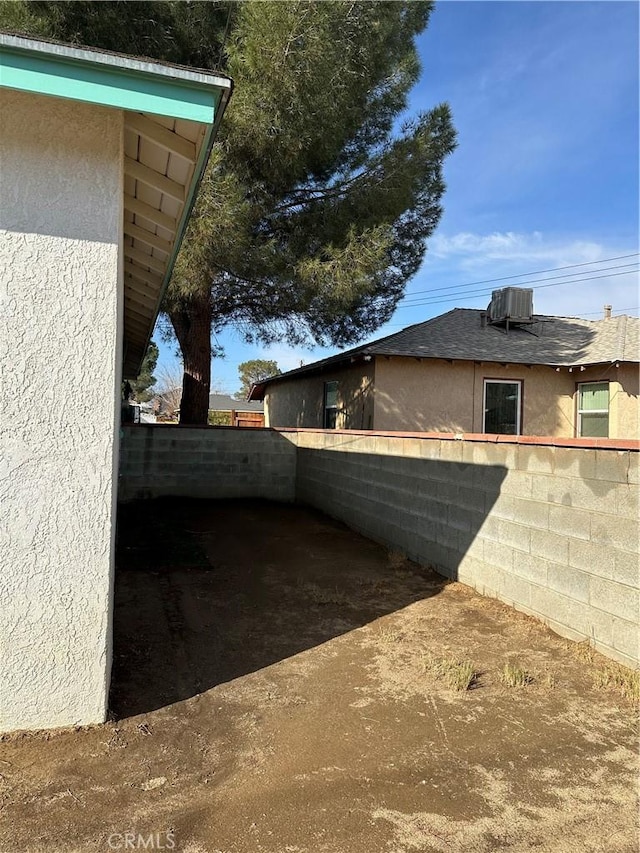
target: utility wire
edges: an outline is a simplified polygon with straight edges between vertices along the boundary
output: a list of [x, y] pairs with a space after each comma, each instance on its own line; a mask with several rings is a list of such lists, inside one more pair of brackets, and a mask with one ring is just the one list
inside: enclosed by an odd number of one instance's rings
[[[459, 285], [446, 286], [419, 291], [414, 291], [414, 294], [427, 293], [446, 290], [457, 290], [484, 284], [488, 284], [518, 278], [528, 277], [534, 275], [541, 275], [550, 272], [555, 272], [589, 265], [590, 266], [617, 260], [638, 257], [639, 253], [632, 253], [625, 255], [605, 258], [590, 262], [585, 262], [553, 268], [517, 274], [490, 279], [464, 283]], [[590, 272], [597, 272], [600, 270], [593, 270]]]
[[[486, 290], [484, 291], [478, 291], [461, 296], [454, 294], [433, 299], [424, 299], [402, 304], [397, 306], [396, 310], [408, 308], [414, 308], [420, 306], [447, 303], [454, 301], [466, 301], [475, 299], [484, 296], [491, 296], [493, 290]], [[587, 277], [567, 282], [555, 282], [551, 284], [541, 284], [531, 289], [537, 290], [552, 287], [565, 286], [571, 284], [581, 283], [601, 279], [633, 274], [638, 270], [630, 270], [625, 272], [611, 273], [604, 275]], [[543, 279], [540, 281], [548, 281], [548, 279]]]
[[[554, 281], [558, 279], [573, 279], [581, 282], [583, 279], [575, 279], [575, 276], [588, 275], [620, 269], [625, 269], [629, 267], [635, 267], [629, 272], [634, 272], [637, 267], [638, 261], [620, 265], [616, 265], [609, 267], [604, 267], [583, 272], [566, 273], [558, 276], [549, 276], [539, 279], [531, 279], [518, 283], [518, 287], [543, 282]], [[493, 288], [489, 291], [483, 287], [480, 291], [476, 291], [465, 289], [461, 289], [455, 293], [446, 295], [444, 294], [438, 294], [437, 298], [443, 298], [450, 299], [457, 298], [459, 294], [492, 292]], [[438, 288], [433, 291], [420, 291], [407, 294], [406, 300], [411, 300], [413, 296], [422, 293], [428, 293], [435, 292]], [[570, 284], [572, 281], [560, 282]]]

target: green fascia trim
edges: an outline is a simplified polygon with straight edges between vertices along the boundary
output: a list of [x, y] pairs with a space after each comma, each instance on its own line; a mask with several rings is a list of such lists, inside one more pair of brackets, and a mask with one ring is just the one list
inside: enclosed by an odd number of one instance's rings
[[164, 76], [159, 76], [119, 67], [101, 65], [42, 54], [19, 51], [5, 46], [0, 46], [0, 86], [27, 92], [79, 101], [209, 124], [214, 122], [219, 93], [215, 87]]

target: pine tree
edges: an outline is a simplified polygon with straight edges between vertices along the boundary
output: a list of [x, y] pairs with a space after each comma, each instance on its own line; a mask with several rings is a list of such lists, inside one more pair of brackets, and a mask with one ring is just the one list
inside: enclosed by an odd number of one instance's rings
[[354, 343], [388, 320], [424, 256], [427, 240], [439, 223], [444, 188], [442, 165], [456, 143], [448, 105], [406, 117], [407, 94], [421, 73], [414, 39], [426, 28], [433, 4], [416, 0], [374, 2], [330, 0], [290, 0], [286, 2], [247, 1], [240, 3], [22, 3], [50, 27], [46, 34], [113, 49], [217, 68], [233, 76], [235, 87], [163, 305], [181, 346], [185, 371], [181, 415], [182, 423], [206, 423], [211, 366], [211, 332], [233, 324], [250, 340], [343, 345]]

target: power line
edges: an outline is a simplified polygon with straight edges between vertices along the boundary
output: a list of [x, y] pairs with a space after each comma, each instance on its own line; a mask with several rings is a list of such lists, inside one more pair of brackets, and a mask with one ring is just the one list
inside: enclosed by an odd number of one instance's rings
[[[397, 306], [396, 310], [400, 310], [406, 308], [414, 308], [419, 306], [436, 304], [449, 303], [453, 301], [466, 301], [475, 299], [482, 296], [490, 296], [493, 290], [486, 290], [484, 291], [478, 291], [465, 295], [460, 296], [456, 294], [435, 299], [425, 299], [403, 304]], [[543, 284], [537, 286], [531, 289], [537, 290], [552, 287], [565, 286], [571, 284], [587, 282], [600, 279], [620, 276], [624, 275], [635, 274], [638, 270], [630, 270], [625, 272], [611, 273], [607, 275], [586, 277], [581, 279], [575, 279], [572, 281], [555, 282], [551, 284]], [[548, 281], [548, 279], [541, 279], [541, 281]]]
[[[541, 275], [549, 272], [553, 272], [585, 266], [590, 266], [617, 260], [637, 257], [640, 253], [629, 254], [596, 260], [591, 262], [586, 262], [524, 273], [516, 274], [485, 280], [479, 280], [458, 285], [446, 286], [419, 291], [414, 291], [414, 295], [422, 293], [428, 293], [445, 290], [456, 290], [476, 286], [482, 284], [487, 284], [535, 275]], [[593, 270], [590, 272], [597, 272], [600, 270]]]
[[[530, 279], [526, 281], [517, 283], [519, 287], [540, 282], [554, 281], [558, 279], [571, 279], [582, 274], [578, 272], [573, 273], [567, 273], [557, 276], [550, 276], [539, 279]], [[621, 265], [616, 265], [609, 267], [603, 267], [588, 271], [588, 274], [605, 272], [618, 269], [625, 269], [629, 267], [637, 268], [638, 261]], [[440, 294], [437, 298], [441, 297], [447, 299], [457, 298], [459, 294], [472, 294], [477, 293], [492, 292], [493, 289], [489, 290], [483, 288], [479, 291], [471, 291], [467, 289], [462, 289], [465, 286], [461, 286], [458, 292], [448, 295]], [[415, 295], [415, 293], [410, 293], [407, 297], [408, 300]], [[572, 281], [560, 282], [571, 285]], [[430, 293], [433, 291], [420, 291], [423, 293]], [[584, 279], [573, 279], [577, 281], [581, 281]], [[631, 273], [636, 270], [630, 270]]]

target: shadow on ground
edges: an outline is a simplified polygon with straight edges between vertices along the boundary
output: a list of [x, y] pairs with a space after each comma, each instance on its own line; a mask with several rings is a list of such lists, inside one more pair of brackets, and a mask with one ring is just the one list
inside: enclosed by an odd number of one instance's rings
[[214, 501], [163, 498], [119, 507], [111, 707], [117, 718], [145, 713], [191, 696], [299, 653], [410, 604], [438, 593], [447, 582], [443, 577], [388, 551], [318, 512], [301, 507], [258, 501]]

